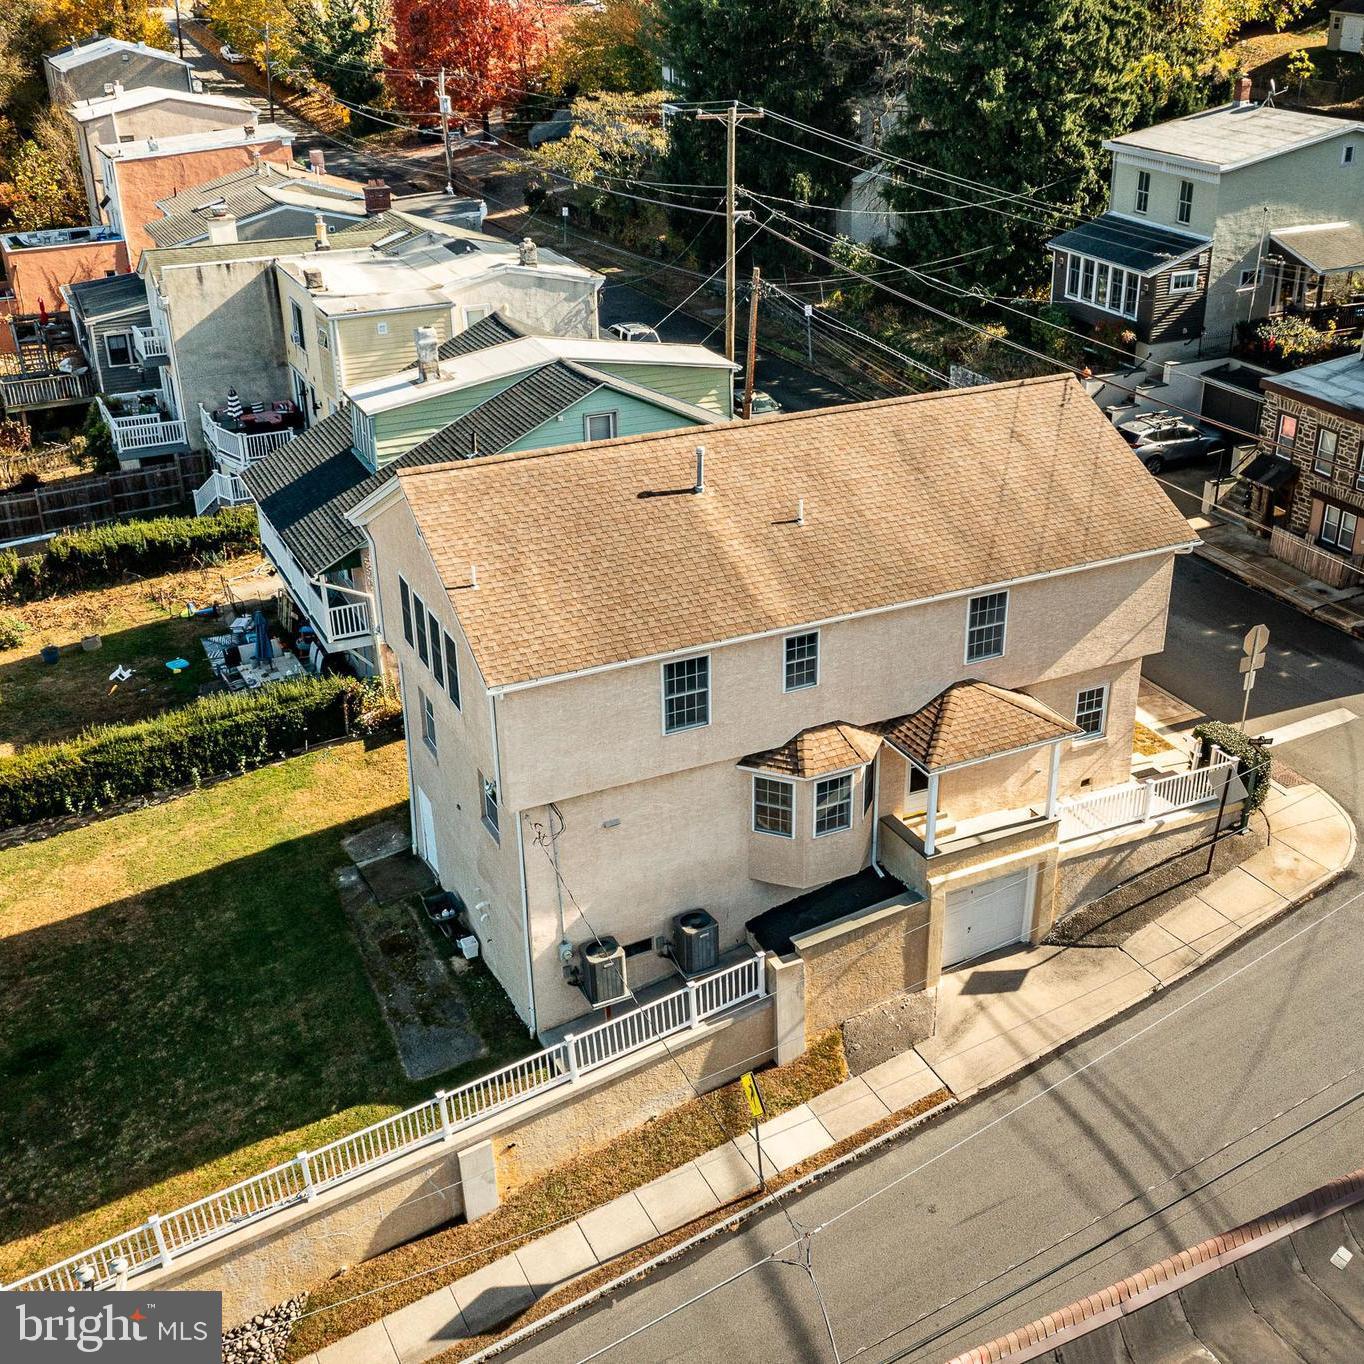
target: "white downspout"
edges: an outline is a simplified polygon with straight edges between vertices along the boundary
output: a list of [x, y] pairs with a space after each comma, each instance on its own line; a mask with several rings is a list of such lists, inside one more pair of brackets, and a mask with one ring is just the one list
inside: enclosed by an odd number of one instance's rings
[[[538, 1032], [534, 982], [528, 888], [523, 828], [520, 813], [516, 812], [515, 817], [518, 869], [527, 988], [527, 1001], [529, 1016], [529, 1031], [533, 1036]], [[501, 775], [497, 715], [497, 694], [489, 690], [488, 697], [494, 778], [500, 806], [504, 788]]]

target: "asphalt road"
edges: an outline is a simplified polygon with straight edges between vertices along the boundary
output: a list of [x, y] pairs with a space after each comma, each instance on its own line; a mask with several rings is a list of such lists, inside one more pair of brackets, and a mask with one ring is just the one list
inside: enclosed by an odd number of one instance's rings
[[[1353, 873], [1308, 905], [1025, 1078], [971, 1102], [907, 1140], [795, 1198], [786, 1206], [802, 1229], [822, 1228], [808, 1242], [840, 1358], [938, 1360], [1029, 1320], [1358, 1166], [1364, 1142], [1364, 1102], [1347, 1103], [1364, 1085], [1359, 1019], [1364, 1015], [1364, 975], [1358, 970], [1364, 903]], [[811, 1281], [803, 1267], [774, 1260], [724, 1283], [793, 1240], [791, 1225], [779, 1211], [720, 1239], [520, 1348], [514, 1357], [540, 1361], [835, 1360]], [[1167, 650], [1147, 666], [1155, 681], [1214, 714], [1239, 715], [1237, 659], [1244, 630], [1261, 621], [1271, 626], [1270, 661], [1255, 694], [1260, 730], [1336, 709], [1364, 715], [1364, 647], [1187, 558], [1178, 566]], [[1282, 758], [1324, 785], [1361, 819], [1361, 724], [1347, 721], [1282, 747]]]

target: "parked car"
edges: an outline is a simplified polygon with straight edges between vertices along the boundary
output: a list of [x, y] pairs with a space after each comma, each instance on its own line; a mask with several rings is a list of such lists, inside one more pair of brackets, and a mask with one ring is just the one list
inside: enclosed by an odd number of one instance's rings
[[225, 44], [220, 49], [219, 57], [222, 61], [229, 64], [244, 64], [247, 60], [245, 55], [237, 51], [230, 46]]
[[1180, 465], [1222, 458], [1228, 449], [1227, 438], [1220, 433], [1166, 411], [1141, 414], [1119, 423], [1117, 429], [1152, 474]]
[[611, 325], [608, 329], [612, 335], [621, 340], [641, 342], [660, 342], [660, 337], [654, 328], [642, 323], [627, 322]]
[[751, 404], [751, 414], [755, 416], [782, 412], [781, 404], [769, 394], [760, 390], [755, 390], [752, 395]]

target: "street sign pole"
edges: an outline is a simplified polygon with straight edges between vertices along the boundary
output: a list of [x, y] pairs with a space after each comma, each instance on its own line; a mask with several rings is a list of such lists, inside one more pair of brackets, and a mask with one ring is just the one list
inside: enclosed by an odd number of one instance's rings
[[760, 1185], [760, 1192], [765, 1192], [766, 1184], [762, 1158], [759, 1122], [765, 1113], [765, 1104], [755, 1077], [751, 1071], [741, 1077], [741, 1087], [748, 1103], [753, 1120], [753, 1132]]
[[1268, 626], [1260, 624], [1248, 631], [1243, 641], [1242, 657], [1238, 667], [1243, 677], [1243, 707], [1240, 726], [1243, 735], [1246, 731], [1250, 694], [1255, 685], [1257, 673], [1266, 663], [1266, 650], [1269, 638]]

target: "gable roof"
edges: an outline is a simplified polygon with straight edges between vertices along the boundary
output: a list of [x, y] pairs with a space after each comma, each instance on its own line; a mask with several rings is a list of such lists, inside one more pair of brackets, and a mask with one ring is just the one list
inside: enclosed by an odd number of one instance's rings
[[[600, 668], [1133, 556], [1187, 550], [1197, 543], [1187, 524], [1079, 384], [1068, 375], [954, 390], [667, 433], [399, 471], [398, 480], [488, 685], [498, 687]], [[704, 493], [693, 493], [698, 438], [706, 447]], [[466, 591], [471, 564], [477, 565], [479, 591]]]
[[[138, 272], [155, 274], [165, 268], [180, 265], [198, 265], [252, 258], [271, 260], [306, 254], [315, 248], [315, 238], [312, 234], [305, 236], [289, 236], [277, 238], [249, 239], [225, 243], [198, 242], [170, 247], [154, 247], [146, 249], [140, 257]], [[358, 222], [332, 233], [333, 242], [340, 240], [347, 244], [364, 245], [382, 236], [386, 227], [377, 217]]]
[[438, 350], [438, 360], [452, 359], [492, 346], [517, 339], [527, 333], [495, 311], [487, 316], [441, 343]]
[[361, 531], [345, 518], [348, 511], [394, 477], [398, 469], [470, 458], [476, 444], [480, 452], [495, 453], [523, 438], [597, 386], [566, 365], [550, 365], [531, 373], [374, 474], [352, 451], [351, 412], [342, 409], [250, 467], [242, 477], [260, 510], [306, 572], [320, 574], [358, 550], [365, 540]]
[[169, 52], [143, 43], [136, 43], [109, 37], [100, 37], [81, 45], [53, 54], [47, 54], [46, 60], [56, 71], [66, 71], [114, 54], [126, 52], [157, 58], [181, 67], [189, 68], [191, 64]]
[[923, 771], [938, 771], [987, 759], [1082, 733], [1080, 727], [1029, 695], [972, 679], [950, 685], [917, 711], [885, 722], [877, 728], [889, 743], [911, 758]]
[[1342, 135], [1364, 131], [1364, 123], [1251, 103], [1226, 105], [1130, 132], [1104, 142], [1105, 149], [1150, 152], [1199, 163], [1223, 173]]
[[1343, 221], [1337, 222], [1275, 229], [1270, 234], [1270, 242], [1312, 272], [1319, 274], [1353, 272], [1364, 268], [1364, 230], [1357, 223]]
[[865, 765], [874, 758], [881, 745], [881, 736], [873, 731], [839, 721], [808, 728], [778, 747], [741, 758], [737, 767], [757, 769], [782, 776], [803, 779]]

